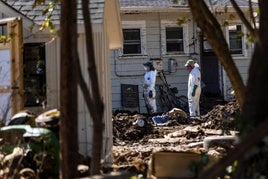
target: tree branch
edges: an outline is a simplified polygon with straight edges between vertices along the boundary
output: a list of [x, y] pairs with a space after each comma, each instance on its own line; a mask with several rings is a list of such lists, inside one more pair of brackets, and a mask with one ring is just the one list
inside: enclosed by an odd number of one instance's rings
[[252, 19], [253, 25], [254, 30], [256, 31], [257, 27], [256, 29], [256, 21], [254, 17], [252, 5], [252, 1], [250, 0], [249, 1], [248, 5], [249, 4], [250, 20], [251, 19]]
[[229, 151], [227, 155], [215, 164], [210, 168], [201, 173], [198, 177], [198, 178], [202, 179], [204, 178], [209, 179], [213, 179], [224, 174], [225, 171], [228, 166], [232, 164], [235, 160], [242, 161], [245, 156], [248, 152], [248, 151], [258, 144], [268, 133], [268, 120], [266, 120], [262, 123], [256, 128], [245, 138], [237, 145], [236, 145], [234, 149]]
[[230, 0], [233, 6], [241, 20], [248, 30], [253, 37], [254, 37], [256, 36], [254, 28], [252, 27], [250, 23], [246, 18], [244, 14], [238, 5], [235, 0]]
[[221, 63], [226, 72], [229, 77], [233, 87], [236, 92], [236, 97], [241, 107], [244, 101], [245, 89], [246, 89], [242, 79], [229, 51], [229, 48], [220, 26], [220, 25], [207, 6], [203, 0], [195, 1], [197, 0], [189, 0], [189, 5], [191, 9], [193, 17], [200, 28], [206, 37], [214, 52], [217, 55], [218, 59]]
[[[97, 70], [95, 62], [94, 45], [93, 40], [92, 25], [90, 19], [89, 4], [89, 0], [83, 0], [82, 3], [82, 9], [84, 20], [85, 31], [86, 37], [86, 45], [87, 53], [88, 69], [89, 77], [91, 84], [91, 88], [92, 90], [90, 92], [93, 94], [89, 98], [91, 102], [92, 103], [87, 102], [88, 108], [90, 112], [93, 122], [93, 137], [92, 152], [90, 170], [90, 174], [93, 175], [100, 174], [100, 167], [102, 147], [103, 137], [103, 126], [104, 126], [102, 122], [104, 107], [104, 105], [101, 99], [99, 82], [98, 81]], [[85, 82], [81, 83], [84, 87], [85, 83]], [[90, 91], [88, 90], [84, 92], [88, 92]], [[88, 96], [88, 94], [85, 95]]]
[[78, 74], [78, 82], [80, 86], [81, 91], [84, 96], [87, 107], [90, 113], [92, 113], [96, 110], [93, 109], [95, 108], [92, 101], [93, 101], [90, 95], [90, 92], [82, 73], [80, 62], [79, 56], [77, 53], [77, 57], [78, 57], [76, 61], [77, 61], [78, 71], [77, 70]]
[[[92, 96], [94, 96], [93, 101], [96, 106], [97, 112], [97, 114], [102, 114], [103, 110], [103, 104], [101, 101], [101, 97], [99, 87], [99, 85], [95, 61], [94, 47], [92, 35], [92, 27], [90, 18], [89, 5], [89, 0], [83, 0], [82, 3], [82, 9], [84, 21], [86, 38], [86, 46], [88, 58], [88, 66], [89, 78], [91, 79], [91, 83], [93, 83], [92, 88]], [[93, 115], [95, 114], [90, 114]], [[95, 90], [94, 88], [95, 86]]]

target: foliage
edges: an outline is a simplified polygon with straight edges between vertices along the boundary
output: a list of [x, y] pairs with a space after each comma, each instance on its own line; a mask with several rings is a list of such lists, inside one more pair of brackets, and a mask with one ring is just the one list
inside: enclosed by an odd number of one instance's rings
[[[54, 11], [56, 7], [59, 3], [59, 0], [52, 0], [47, 3], [47, 0], [35, 0], [33, 5], [32, 6], [33, 9], [39, 6], [41, 6], [45, 5], [44, 9], [42, 11], [42, 15], [46, 17], [45, 18], [41, 25], [40, 24], [39, 30], [42, 31], [45, 29], [49, 29], [50, 33], [54, 33], [55, 31], [55, 26], [53, 20], [51, 18]], [[29, 28], [32, 29], [34, 25], [35, 24], [31, 24], [33, 25]], [[56, 36], [57, 35], [60, 33], [56, 32]]]
[[6, 37], [8, 36], [2, 35], [0, 37], [0, 43], [6, 44], [7, 43], [10, 41], [10, 38]]
[[45, 21], [42, 24], [39, 30], [41, 30], [41, 31], [45, 29], [46, 28], [48, 28], [52, 34], [53, 31], [54, 33], [54, 25], [51, 19], [51, 17], [55, 7], [55, 4], [51, 2], [49, 2], [49, 3], [45, 9], [44, 8], [42, 14], [45, 15], [46, 15]]
[[182, 5], [186, 5], [186, 1], [184, 0], [173, 0], [174, 5], [175, 4]]
[[188, 18], [181, 16], [183, 17], [178, 17], [177, 20], [177, 24], [178, 26], [182, 26], [182, 24], [186, 23], [192, 20]]

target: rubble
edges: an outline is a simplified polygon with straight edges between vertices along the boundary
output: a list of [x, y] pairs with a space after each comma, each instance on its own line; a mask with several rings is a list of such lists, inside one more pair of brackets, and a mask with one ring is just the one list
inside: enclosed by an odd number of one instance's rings
[[[178, 152], [192, 152], [200, 154], [200, 153], [205, 152], [210, 156], [216, 158], [220, 158], [225, 154], [227, 150], [233, 146], [233, 143], [228, 143], [228, 146], [224, 145], [214, 145], [208, 148], [208, 146], [204, 147], [204, 140], [212, 136], [225, 136], [232, 141], [235, 139], [227, 136], [234, 136], [238, 134], [234, 121], [235, 116], [239, 113], [239, 106], [236, 100], [228, 103], [220, 105], [216, 105], [206, 114], [199, 119], [190, 119], [189, 117], [180, 115], [174, 115], [164, 123], [167, 125], [158, 125], [152, 120], [155, 116], [148, 116], [145, 114], [133, 114], [125, 112], [123, 113], [118, 112], [117, 114], [113, 116], [113, 129], [114, 134], [113, 138], [114, 142], [113, 153], [113, 168], [120, 170], [121, 167], [125, 168], [135, 168], [136, 171], [146, 177], [147, 173], [143, 169], [148, 167], [149, 159], [157, 152], [165, 151]], [[133, 121], [138, 119], [143, 119], [144, 123], [142, 127], [133, 124]]]
[[[113, 136], [112, 165], [106, 164], [103, 165], [103, 173], [110, 168], [115, 172], [127, 171], [129, 173], [144, 178], [148, 175], [148, 171], [150, 167], [150, 161], [155, 154], [161, 152], [187, 153], [200, 154], [205, 152], [210, 157], [215, 158], [221, 158], [226, 152], [230, 148], [234, 145], [233, 142], [237, 140], [235, 137], [238, 133], [234, 120], [239, 111], [239, 105], [235, 101], [220, 105], [215, 105], [207, 114], [203, 115], [199, 118], [189, 118], [183, 110], [175, 108], [163, 114], [158, 114], [152, 115], [136, 113], [131, 113], [127, 111], [116, 111], [113, 115], [112, 121], [113, 123]], [[11, 120], [7, 126], [1, 128], [0, 143], [2, 147], [12, 144], [17, 144], [26, 139], [33, 142], [29, 145], [37, 145], [34, 147], [42, 147], [43, 143], [38, 144], [38, 138], [45, 134], [36, 132], [34, 128], [39, 128], [38, 131], [41, 132], [40, 128], [47, 128], [53, 131], [55, 135], [54, 140], [58, 140], [59, 119], [60, 113], [55, 109], [38, 116], [27, 111], [22, 111]], [[23, 155], [31, 156], [33, 153], [38, 154], [38, 152], [33, 150], [28, 153], [23, 146], [18, 147], [13, 145], [13, 149], [0, 154], [0, 161], [12, 161], [8, 158], [14, 159], [18, 157], [26, 159]], [[36, 175], [36, 171], [29, 166], [20, 170], [20, 175]], [[229, 142], [225, 145], [226, 141], [221, 141], [221, 137], [228, 138]], [[215, 141], [208, 140], [215, 136], [220, 139]], [[3, 130], [12, 131], [12, 135], [7, 132], [3, 135]], [[88, 166], [84, 166], [80, 171], [88, 170]], [[6, 171], [0, 169], [0, 176]], [[1, 162], [2, 167], [7, 166]], [[48, 164], [52, 160], [48, 158]], [[33, 117], [35, 120], [35, 124], [33, 124]], [[18, 123], [23, 123], [23, 125], [18, 125]], [[49, 146], [45, 152], [49, 151]]]

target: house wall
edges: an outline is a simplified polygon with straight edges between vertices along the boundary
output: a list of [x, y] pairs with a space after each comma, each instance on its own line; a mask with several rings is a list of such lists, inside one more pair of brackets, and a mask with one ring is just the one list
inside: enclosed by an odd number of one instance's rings
[[[254, 45], [253, 43], [246, 40], [247, 30], [245, 26], [243, 24], [238, 17], [238, 15], [233, 12], [229, 12], [231, 13], [223, 14], [218, 19], [221, 25], [225, 23], [223, 22], [231, 16], [233, 16], [233, 19], [229, 21], [229, 25], [242, 25], [242, 31], [244, 35], [242, 38], [243, 53], [239, 55], [232, 55], [233, 59], [238, 70], [245, 85], [247, 85], [248, 76], [248, 72], [251, 61], [251, 59], [254, 49]], [[223, 93], [224, 100], [228, 101], [234, 97], [230, 95], [230, 93], [233, 89], [230, 80], [225, 71], [222, 67], [221, 69], [222, 73], [222, 77]], [[227, 39], [229, 38], [227, 28], [227, 26], [222, 26], [223, 31], [226, 38]], [[244, 9], [244, 13], [247, 18], [250, 19], [250, 13], [245, 10]], [[227, 41], [229, 44], [228, 40]]]
[[[186, 49], [184, 54], [172, 55], [166, 55], [162, 52], [163, 50], [161, 41], [163, 32], [160, 31], [164, 28], [163, 23], [161, 27], [161, 22], [171, 21], [175, 25], [179, 16], [186, 17], [190, 15], [186, 13], [181, 14], [179, 13], [141, 13], [139, 14], [121, 14], [122, 28], [128, 27], [128, 24], [132, 24], [135, 28], [135, 22], [139, 21], [144, 23], [145, 34], [143, 33], [144, 42], [147, 44], [143, 46], [145, 53], [140, 56], [134, 56], [124, 57], [119, 55], [123, 54], [119, 51], [111, 51], [111, 66], [112, 88], [112, 102], [113, 110], [136, 110], [140, 112], [146, 112], [144, 101], [142, 95], [142, 87], [144, 71], [142, 64], [146, 62], [152, 58], [161, 58], [163, 63], [163, 69], [170, 87], [177, 87], [179, 91], [178, 90], [178, 95], [186, 95], [187, 89], [188, 72], [184, 67], [185, 62], [188, 60], [190, 52], [193, 52], [193, 49], [189, 48], [188, 46], [192, 37], [192, 22], [188, 21], [184, 26], [188, 30], [183, 33], [186, 37], [184, 43]], [[122, 107], [121, 98], [121, 84], [127, 84], [138, 85], [139, 95], [139, 102], [140, 106], [137, 110], [136, 108], [132, 109]], [[177, 60], [177, 67], [175, 72], [169, 73], [168, 70], [168, 59], [171, 58]], [[158, 76], [156, 84], [161, 82]], [[139, 24], [136, 24], [138, 28]]]
[[[93, 34], [96, 63], [99, 80], [99, 87], [103, 102], [105, 103], [104, 116], [103, 118], [105, 126], [103, 142], [103, 156], [109, 159], [112, 145], [112, 130], [111, 95], [110, 88], [111, 84], [109, 56], [110, 54], [107, 32], [104, 30], [105, 24], [93, 24]], [[60, 109], [60, 38], [44, 33], [33, 34], [26, 29], [24, 29], [24, 43], [34, 43], [45, 42], [46, 56], [46, 71], [47, 93], [47, 103], [46, 108], [38, 107], [29, 107], [28, 109], [39, 114], [53, 108]], [[78, 98], [78, 130], [79, 152], [84, 155], [90, 156], [92, 152], [92, 132], [93, 124], [83, 96], [79, 87]], [[89, 83], [88, 66], [86, 50], [86, 42], [84, 30], [82, 26], [79, 26], [78, 49], [81, 66], [85, 81]]]
[[[122, 28], [134, 27], [132, 28], [141, 28], [142, 44], [143, 42], [142, 49], [143, 54], [138, 56], [122, 56], [122, 50], [111, 51], [111, 68], [112, 90], [112, 105], [113, 111], [120, 110], [126, 110], [143, 112], [147, 112], [142, 95], [142, 87], [144, 71], [142, 64], [152, 58], [161, 58], [163, 61], [163, 69], [166, 75], [170, 87], [175, 87], [179, 90], [177, 95], [187, 95], [187, 89], [188, 73], [184, 66], [189, 57], [192, 56], [200, 59], [200, 54], [199, 43], [197, 35], [198, 31], [195, 23], [193, 23], [190, 13], [185, 12], [181, 13], [177, 12], [159, 12], [127, 13], [121, 13]], [[184, 31], [184, 38], [185, 52], [184, 54], [170, 55], [166, 55], [163, 45], [165, 41], [163, 31], [165, 26], [171, 24], [176, 25], [178, 17], [186, 17], [186, 23], [182, 24]], [[139, 95], [139, 108], [127, 108], [122, 106], [121, 87], [122, 84], [127, 84], [138, 85]], [[246, 43], [244, 38], [244, 53], [240, 56], [234, 56], [234, 60], [240, 72], [245, 83], [248, 75], [248, 64], [249, 66], [252, 48], [247, 48], [251, 46]], [[228, 100], [227, 90], [231, 87], [230, 81], [222, 67], [220, 65], [220, 77], [224, 98]], [[168, 72], [168, 63], [170, 58], [175, 59], [177, 63], [176, 71], [171, 73]], [[225, 27], [223, 27], [224, 34], [227, 34]], [[222, 18], [222, 23], [228, 16]], [[156, 83], [158, 83], [160, 79], [158, 77]], [[239, 21], [233, 21], [233, 23], [238, 23]], [[159, 105], [159, 99], [157, 103]]]
[[[247, 56], [249, 57], [240, 57], [234, 58], [235, 65], [236, 65], [240, 74], [245, 85], [247, 84], [248, 76], [248, 72], [251, 60], [251, 56]], [[234, 97], [230, 95], [230, 93], [233, 89], [229, 78], [226, 73], [225, 70], [221, 70], [223, 71], [223, 80], [224, 98], [227, 102], [228, 101]]]
[[[103, 116], [105, 128], [104, 127], [103, 146], [103, 157], [106, 157], [107, 160], [111, 159], [112, 135], [112, 124], [111, 101], [111, 93], [110, 88], [111, 84], [110, 79], [110, 71], [109, 54], [110, 50], [109, 49], [107, 32], [103, 31], [104, 27], [101, 23], [93, 26], [93, 30], [94, 36], [93, 35], [94, 40], [95, 60], [98, 71], [97, 70], [99, 81], [99, 88], [102, 99], [104, 103], [104, 116]], [[92, 152], [93, 122], [92, 122], [90, 114], [87, 108], [85, 100], [83, 95], [80, 89], [79, 90], [78, 98], [79, 102], [78, 112], [79, 118], [79, 122], [78, 126], [79, 134], [79, 147], [80, 153], [85, 154], [90, 156]], [[87, 82], [91, 82], [90, 81], [88, 73], [88, 66], [86, 50], [86, 40], [85, 34], [79, 34], [78, 45], [81, 66], [84, 73], [84, 77]], [[92, 90], [96, 90], [95, 87], [91, 84], [88, 86], [92, 86]]]

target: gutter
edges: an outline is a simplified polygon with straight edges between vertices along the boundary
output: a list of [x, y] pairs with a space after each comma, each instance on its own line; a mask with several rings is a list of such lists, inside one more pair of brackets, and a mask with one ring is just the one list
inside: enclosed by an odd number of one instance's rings
[[121, 13], [139, 13], [152, 12], [156, 13], [154, 12], [190, 12], [190, 8], [187, 6], [179, 7], [173, 6], [175, 7], [139, 7], [133, 6], [135, 7], [121, 7], [120, 10]]
[[[151, 12], [153, 13], [160, 12], [158, 13], [165, 12], [191, 12], [191, 10], [189, 6], [188, 5], [186, 6], [179, 6], [161, 7], [156, 7], [140, 6], [122, 7], [120, 7], [120, 12], [123, 13], [147, 13]], [[212, 6], [208, 5], [209, 9], [211, 10], [215, 8], [228, 8], [229, 11], [227, 12], [236, 12], [233, 7], [234, 6]], [[247, 6], [239, 6], [241, 9], [246, 11], [249, 7]]]

